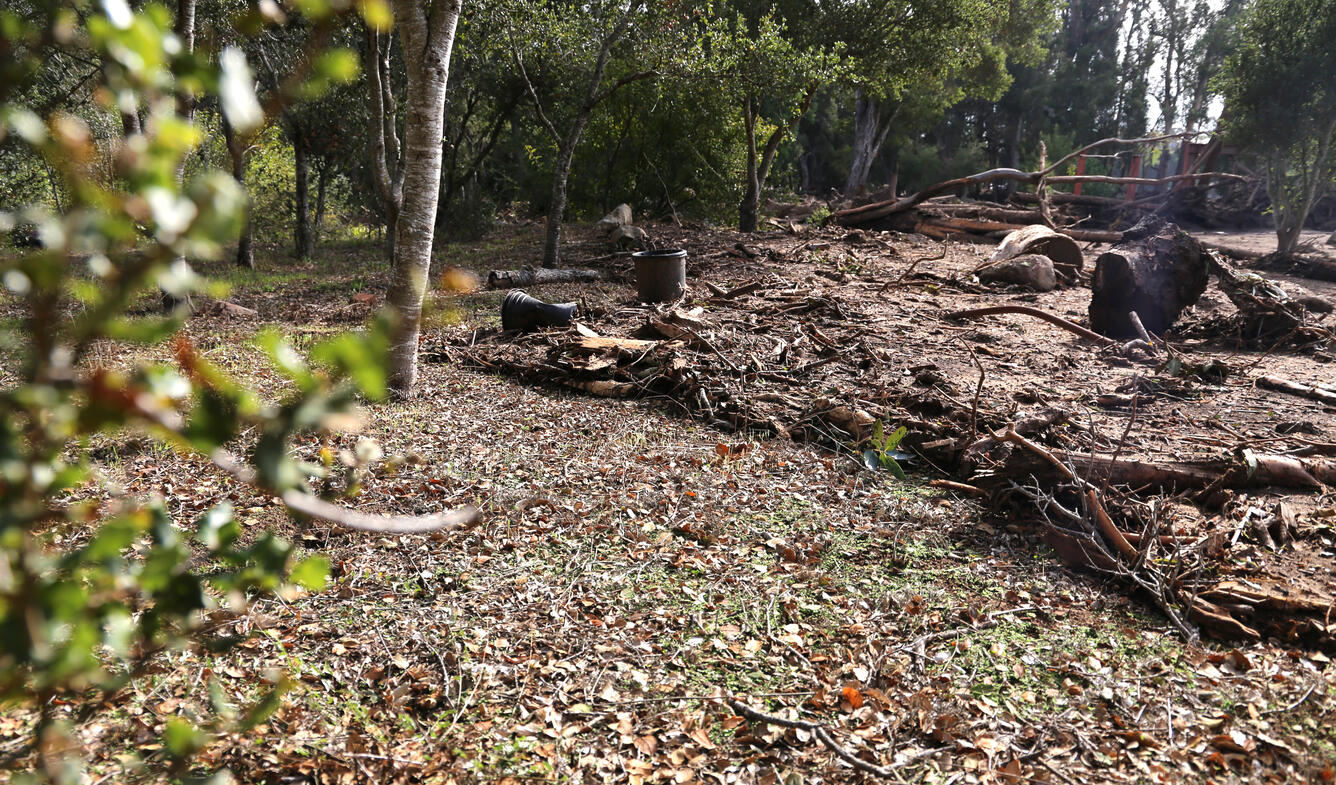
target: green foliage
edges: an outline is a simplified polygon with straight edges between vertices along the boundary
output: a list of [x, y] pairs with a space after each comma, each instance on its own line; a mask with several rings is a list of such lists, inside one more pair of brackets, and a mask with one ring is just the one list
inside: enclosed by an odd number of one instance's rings
[[[228, 505], [218, 505], [193, 524], [193, 543], [158, 501], [114, 500], [103, 513], [96, 504], [69, 504], [69, 493], [97, 481], [86, 454], [90, 439], [138, 429], [170, 448], [209, 455], [243, 481], [251, 474], [218, 452], [248, 428], [261, 433], [253, 452], [254, 480], [269, 494], [304, 488], [304, 478], [326, 470], [297, 463], [288, 454], [288, 440], [348, 412], [358, 396], [384, 396], [385, 324], [359, 335], [337, 337], [313, 349], [311, 366], [277, 334], [261, 339], [276, 365], [298, 388], [290, 399], [271, 407], [206, 361], [184, 336], [173, 341], [174, 365], [144, 363], [123, 372], [99, 369], [86, 360], [92, 346], [106, 338], [156, 344], [177, 331], [186, 313], [130, 319], [125, 308], [144, 293], [161, 290], [179, 297], [208, 289], [183, 258], [215, 258], [239, 230], [247, 202], [231, 177], [206, 167], [183, 184], [178, 173], [203, 140], [201, 129], [176, 115], [178, 90], [207, 96], [219, 88], [219, 70], [178, 46], [166, 10], [155, 5], [133, 14], [121, 3], [107, 2], [107, 15], [89, 15], [83, 35], [63, 42], [100, 64], [102, 83], [88, 112], [110, 116], [127, 105], [145, 107], [144, 130], [119, 140], [104, 156], [84, 118], [53, 108], [45, 115], [8, 99], [0, 108], [0, 145], [19, 147], [51, 170], [65, 196], [60, 210], [40, 202], [0, 214], [0, 228], [22, 221], [36, 224], [44, 247], [3, 258], [0, 280], [27, 313], [15, 384], [0, 392], [0, 703], [35, 713], [32, 745], [12, 752], [11, 762], [37, 750], [75, 746], [68, 723], [92, 717], [104, 700], [142, 675], [162, 652], [190, 645], [218, 649], [236, 642], [210, 632], [209, 619], [217, 610], [239, 610], [257, 594], [322, 588], [328, 565], [321, 557], [295, 561], [293, 546], [267, 532], [245, 542]], [[281, 680], [259, 704], [239, 714], [217, 698], [218, 717], [168, 722], [161, 742], [171, 771], [178, 771], [215, 729], [245, 730], [273, 712], [285, 686]], [[72, 24], [56, 16], [31, 22], [0, 14], [8, 43], [29, 42], [14, 53], [28, 64], [39, 58], [50, 32], [40, 24]], [[39, 754], [30, 780], [79, 781], [77, 759]], [[232, 94], [221, 103], [240, 127], [255, 97]], [[76, 526], [92, 526], [92, 536], [77, 547], [64, 546], [59, 535]], [[333, 56], [329, 72], [342, 76], [347, 57]], [[212, 566], [206, 576], [190, 569], [194, 559]], [[54, 711], [57, 700], [75, 708], [69, 715]], [[110, 175], [99, 167], [112, 160]]]
[[1231, 139], [1255, 152], [1263, 160], [1282, 252], [1292, 250], [1311, 205], [1331, 186], [1336, 174], [1336, 85], [1331, 78], [1336, 71], [1336, 0], [1258, 0], [1241, 21], [1237, 43], [1227, 60], [1217, 84], [1224, 95], [1228, 114], [1225, 126]]
[[907, 434], [907, 430], [903, 425], [890, 434], [885, 433], [883, 423], [879, 421], [874, 425], [874, 432], [862, 454], [865, 465], [870, 469], [879, 467], [891, 473], [901, 480], [905, 480], [906, 476], [897, 459], [898, 447], [900, 443]]
[[988, 168], [987, 160], [982, 145], [976, 142], [962, 144], [952, 153], [948, 154], [936, 146], [915, 142], [903, 148], [900, 154], [900, 176], [904, 189], [911, 193], [923, 187], [947, 180], [979, 172]]

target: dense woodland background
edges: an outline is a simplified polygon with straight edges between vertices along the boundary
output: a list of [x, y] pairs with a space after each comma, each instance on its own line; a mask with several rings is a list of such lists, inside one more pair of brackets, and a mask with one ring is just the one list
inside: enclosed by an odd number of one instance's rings
[[[489, 0], [464, 5], [450, 74], [438, 238], [478, 238], [500, 216], [561, 216], [558, 193], [565, 193], [568, 217], [587, 220], [625, 201], [640, 215], [745, 223], [749, 158], [754, 158], [767, 194], [855, 195], [877, 190], [910, 192], [924, 185], [998, 166], [1033, 169], [1045, 152], [1050, 162], [1097, 138], [1214, 130], [1221, 109], [1216, 82], [1245, 2], [1043, 0], [855, 3], [533, 3]], [[394, 33], [371, 34], [355, 19], [327, 33], [326, 44], [346, 46], [350, 57], [331, 64], [334, 85], [318, 99], [296, 102], [256, 135], [230, 144], [216, 104], [205, 98], [194, 111], [206, 138], [187, 161], [187, 173], [231, 167], [253, 198], [251, 233], [262, 242], [290, 242], [303, 257], [323, 238], [382, 235], [387, 213], [374, 182], [377, 128], [391, 116], [402, 125], [405, 87], [402, 54]], [[298, 12], [270, 6], [285, 22], [253, 35], [235, 24], [246, 5], [208, 1], [197, 8], [199, 52], [209, 58], [231, 43], [244, 49], [262, 96], [270, 95], [305, 54], [311, 27]], [[92, 101], [100, 65], [58, 46], [15, 99], [32, 106], [73, 112], [86, 120], [103, 152], [143, 118], [102, 112]], [[59, 179], [31, 150], [12, 138], [0, 145], [0, 205], [66, 201]], [[370, 67], [378, 68], [385, 87], [385, 115], [377, 117]], [[1091, 160], [1089, 173], [1125, 171], [1125, 160]]]

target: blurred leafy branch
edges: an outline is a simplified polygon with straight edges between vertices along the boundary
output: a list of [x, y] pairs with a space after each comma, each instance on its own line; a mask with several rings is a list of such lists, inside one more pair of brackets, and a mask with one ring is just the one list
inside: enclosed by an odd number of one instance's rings
[[[283, 106], [284, 96], [305, 96], [358, 73], [352, 52], [325, 49], [326, 33], [350, 7], [312, 0], [294, 3], [313, 30], [304, 62], [268, 105], [261, 107], [242, 51], [194, 52], [173, 31], [173, 13], [155, 4], [133, 12], [123, 0], [105, 0], [96, 9], [84, 3], [42, 3], [0, 11], [0, 139], [26, 144], [56, 172], [69, 198], [59, 211], [37, 205], [0, 213], [0, 231], [21, 224], [35, 225], [40, 247], [0, 260], [0, 283], [23, 310], [22, 324], [0, 339], [24, 347], [16, 382], [0, 392], [0, 703], [33, 712], [32, 732], [22, 745], [0, 752], [0, 767], [27, 766], [15, 781], [75, 782], [81, 777], [73, 726], [90, 718], [165, 651], [191, 646], [220, 650], [238, 641], [225, 629], [255, 595], [324, 587], [327, 562], [320, 556], [297, 560], [292, 545], [268, 532], [247, 539], [224, 502], [194, 521], [193, 546], [161, 502], [93, 493], [91, 501], [72, 503], [72, 494], [101, 482], [87, 457], [92, 438], [138, 430], [175, 449], [204, 455], [233, 478], [281, 498], [295, 513], [365, 530], [417, 531], [463, 525], [476, 514], [469, 509], [422, 519], [386, 519], [350, 511], [308, 493], [306, 482], [331, 470], [291, 458], [287, 444], [297, 434], [330, 429], [347, 416], [359, 398], [380, 399], [386, 395], [387, 322], [324, 342], [303, 359], [278, 332], [263, 332], [257, 341], [296, 392], [276, 405], [269, 405], [207, 361], [180, 330], [188, 312], [132, 317], [126, 309], [156, 288], [182, 302], [192, 293], [221, 293], [192, 272], [188, 258], [216, 258], [242, 227], [248, 200], [235, 181], [222, 171], [207, 171], [182, 183], [182, 162], [202, 140], [182, 101], [212, 94], [237, 130], [250, 134]], [[97, 151], [84, 118], [19, 103], [15, 87], [31, 76], [51, 45], [78, 52], [101, 65], [94, 108], [107, 113], [143, 112], [142, 128], [117, 142], [111, 176], [94, 168]], [[171, 719], [162, 733], [163, 763], [174, 777], [214, 730], [246, 730], [275, 710], [288, 682], [274, 675], [264, 695], [250, 708], [233, 708], [217, 683], [210, 686], [213, 716]], [[107, 339], [140, 344], [171, 342], [175, 365], [142, 363], [126, 370], [101, 369], [89, 361], [90, 348]], [[252, 33], [277, 22], [272, 3], [239, 10], [234, 27]], [[370, 25], [387, 27], [390, 14], [380, 0], [364, 0], [356, 8]], [[249, 430], [259, 435], [244, 462], [224, 447]], [[88, 525], [92, 535], [78, 547], [62, 547], [57, 534]], [[210, 566], [207, 576], [191, 569], [196, 563]]]

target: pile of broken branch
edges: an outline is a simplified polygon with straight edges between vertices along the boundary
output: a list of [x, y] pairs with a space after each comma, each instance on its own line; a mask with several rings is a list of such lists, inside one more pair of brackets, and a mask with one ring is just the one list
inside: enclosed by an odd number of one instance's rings
[[[1044, 539], [1070, 564], [1118, 576], [1153, 600], [1190, 636], [1197, 625], [1216, 634], [1336, 646], [1336, 626], [1329, 617], [1336, 586], [1236, 570], [1225, 554], [1246, 529], [1250, 540], [1282, 545], [1294, 535], [1295, 508], [1247, 501], [1258, 488], [1320, 494], [1336, 482], [1336, 444], [1294, 442], [1270, 451], [1241, 444], [1221, 454], [1168, 460], [1128, 439], [1140, 411], [1153, 406], [1155, 388], [1223, 378], [1230, 369], [1163, 339], [1183, 311], [1201, 296], [1212, 277], [1237, 310], [1230, 329], [1267, 352], [1331, 344], [1332, 333], [1281, 286], [1231, 268], [1171, 224], [1148, 222], [1124, 233], [1123, 242], [1097, 258], [1091, 280], [1090, 329], [1033, 306], [1012, 304], [959, 310], [909, 291], [910, 286], [935, 293], [957, 284], [968, 297], [987, 290], [953, 276], [918, 271], [921, 258], [892, 275], [831, 275], [821, 268], [798, 280], [787, 266], [748, 261], [755, 274], [726, 289], [707, 282], [700, 297], [655, 307], [625, 300], [587, 311], [574, 327], [525, 334], [472, 332], [435, 345], [435, 356], [601, 397], [656, 399], [721, 430], [815, 442], [860, 460], [877, 430], [907, 429], [900, 446], [915, 453], [921, 469], [945, 486], [983, 497], [1039, 527]], [[960, 327], [1001, 312], [1039, 318], [1075, 336], [1067, 349], [1115, 366], [1141, 368], [1148, 377], [1125, 391], [1098, 395], [1096, 405], [1132, 412], [1119, 440], [1074, 421], [1073, 410], [1049, 406], [1018, 412], [1013, 402], [983, 396], [986, 372], [980, 354], [964, 340], [974, 329]], [[1040, 251], [1068, 281], [1080, 280], [1081, 258], [1060, 243], [1036, 242], [1054, 234], [1032, 231], [1003, 243], [1003, 256]], [[1259, 374], [1256, 388], [1332, 406], [1336, 390]], [[948, 354], [956, 376], [973, 364], [979, 379], [971, 389], [943, 375]], [[909, 340], [920, 342], [910, 361], [901, 350]]]

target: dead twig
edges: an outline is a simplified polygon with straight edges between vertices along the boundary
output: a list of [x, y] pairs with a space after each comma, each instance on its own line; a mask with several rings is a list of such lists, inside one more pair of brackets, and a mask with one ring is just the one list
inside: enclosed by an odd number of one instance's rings
[[725, 701], [738, 714], [750, 720], [779, 726], [804, 730], [810, 732], [840, 759], [856, 769], [886, 779], [895, 778], [892, 769], [867, 762], [850, 752], [836, 741], [830, 731], [824, 724], [799, 720], [792, 720], [764, 713], [754, 709], [744, 702], [729, 696]]

